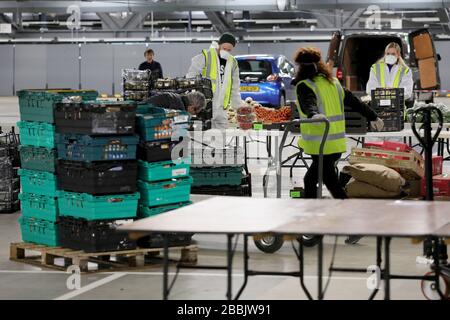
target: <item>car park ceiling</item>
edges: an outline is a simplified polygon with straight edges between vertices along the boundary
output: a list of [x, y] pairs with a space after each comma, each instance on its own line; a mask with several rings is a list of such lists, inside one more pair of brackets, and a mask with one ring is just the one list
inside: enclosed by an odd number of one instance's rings
[[[228, 31], [240, 36], [241, 41], [274, 41], [327, 40], [333, 30], [343, 30], [344, 32], [367, 31], [367, 21], [374, 17], [373, 7], [368, 7], [375, 5], [380, 9], [378, 30], [388, 31], [410, 30], [426, 27], [432, 30], [434, 34], [450, 34], [449, 23], [449, 15], [450, 1], [435, 1], [401, 0], [393, 1], [373, 0], [369, 2], [356, 0], [277, 0], [224, 0], [220, 1], [202, 0], [160, 0], [82, 1], [0, 1], [0, 24], [11, 24], [11, 33], [0, 33], [0, 39], [50, 38], [57, 40], [74, 32], [86, 38], [135, 38], [144, 41], [208, 41], [219, 33]], [[78, 6], [80, 14], [80, 22], [74, 30], [69, 30], [68, 26], [73, 23], [74, 9], [67, 9], [72, 5]]]

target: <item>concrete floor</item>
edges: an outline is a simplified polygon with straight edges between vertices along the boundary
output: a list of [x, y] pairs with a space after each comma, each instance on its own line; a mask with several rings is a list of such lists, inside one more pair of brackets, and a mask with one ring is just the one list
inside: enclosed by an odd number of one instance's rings
[[[161, 268], [157, 267], [149, 269], [144, 272], [104, 273], [82, 276], [81, 281], [82, 289], [73, 291], [66, 288], [69, 274], [9, 261], [9, 243], [21, 241], [17, 214], [0, 214], [0, 299], [160, 299], [162, 285]], [[182, 270], [171, 294], [171, 299], [225, 299], [226, 272], [214, 270], [208, 271]], [[306, 299], [296, 278], [267, 276], [251, 277], [241, 299], [261, 300], [268, 299]], [[371, 294], [366, 284], [369, 273], [334, 273], [325, 296], [326, 299], [365, 299]], [[335, 266], [366, 268], [375, 263], [375, 238], [364, 238], [356, 245], [344, 245], [344, 238], [338, 238]], [[416, 257], [421, 254], [421, 246], [412, 244], [409, 239], [394, 239], [392, 243], [392, 273], [422, 275], [430, 270], [426, 265], [416, 264]], [[257, 270], [288, 271], [298, 271], [298, 264], [289, 242], [284, 247], [276, 254], [263, 254], [251, 243], [250, 254], [251, 258], [250, 267]], [[194, 235], [199, 247], [199, 263], [225, 265], [225, 250], [226, 244], [224, 236], [214, 236]], [[419, 281], [403, 280], [392, 280], [392, 299], [423, 299]], [[317, 248], [307, 248], [305, 254], [306, 283], [315, 296]], [[0, 98], [0, 123], [13, 123], [18, 116], [17, 100], [13, 98]], [[249, 168], [252, 173], [254, 197], [262, 197], [262, 176], [266, 163], [262, 161], [252, 161]], [[304, 169], [297, 169], [291, 181], [288, 170], [283, 170], [283, 197], [288, 197], [288, 191], [294, 183], [303, 181]], [[234, 274], [233, 285], [236, 292], [242, 280], [242, 246], [238, 246], [234, 266]], [[325, 255], [325, 270], [327, 270], [332, 254], [334, 237], [326, 237], [324, 245]], [[264, 156], [264, 150], [252, 147], [252, 156]], [[275, 182], [273, 178], [270, 183], [270, 196], [274, 198]], [[200, 201], [208, 197], [192, 195], [193, 201]], [[381, 299], [383, 295], [381, 291], [377, 298]]]

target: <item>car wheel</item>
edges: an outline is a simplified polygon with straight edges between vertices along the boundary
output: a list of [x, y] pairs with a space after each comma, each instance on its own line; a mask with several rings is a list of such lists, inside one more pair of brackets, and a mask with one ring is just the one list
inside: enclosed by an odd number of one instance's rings
[[280, 249], [283, 245], [284, 241], [283, 236], [279, 235], [273, 236], [275, 235], [268, 235], [258, 239], [254, 239], [254, 242], [257, 248], [262, 251], [266, 253], [274, 253]]
[[319, 241], [324, 237], [322, 236], [304, 235], [302, 235], [303, 245], [306, 247], [313, 247], [319, 243]]

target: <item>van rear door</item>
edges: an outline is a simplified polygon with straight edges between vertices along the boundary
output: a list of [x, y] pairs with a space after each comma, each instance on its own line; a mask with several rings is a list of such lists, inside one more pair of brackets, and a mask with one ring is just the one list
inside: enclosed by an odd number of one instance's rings
[[438, 63], [438, 59], [432, 37], [427, 29], [420, 29], [409, 34], [409, 41], [411, 50], [410, 55], [410, 62], [412, 66], [417, 66], [419, 73], [419, 89], [433, 90], [434, 89], [440, 89], [440, 81]]
[[341, 31], [336, 31], [338, 32], [334, 32], [330, 41], [327, 58], [326, 63], [332, 68], [336, 67], [338, 62], [338, 55], [340, 47], [342, 36]]

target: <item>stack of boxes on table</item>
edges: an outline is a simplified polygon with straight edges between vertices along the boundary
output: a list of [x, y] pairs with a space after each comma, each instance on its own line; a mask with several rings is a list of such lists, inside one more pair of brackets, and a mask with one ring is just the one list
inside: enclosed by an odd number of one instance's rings
[[[138, 149], [138, 187], [141, 197], [139, 203], [138, 217], [143, 218], [163, 213], [190, 204], [190, 193], [192, 181], [190, 174], [190, 157], [186, 151], [187, 145], [187, 139], [190, 117], [188, 113], [183, 111], [165, 109], [144, 104], [138, 106], [137, 123], [137, 129], [141, 139]], [[144, 247], [161, 247], [162, 236], [154, 235], [140, 239], [139, 246]], [[169, 239], [170, 245], [186, 245], [190, 243], [191, 234], [187, 235], [174, 234]]]
[[21, 144], [20, 148], [21, 166], [19, 173], [23, 192], [19, 196], [21, 201], [22, 215], [19, 221], [21, 225], [22, 239], [26, 241], [49, 245], [58, 245], [57, 223], [58, 219], [57, 189], [56, 174], [57, 154], [55, 140], [55, 130], [54, 105], [66, 97], [75, 95], [81, 99], [95, 99], [98, 95], [96, 91], [56, 90], [23, 90], [18, 92], [21, 121], [17, 123], [20, 131]]
[[150, 70], [122, 69], [122, 75], [123, 97], [126, 100], [140, 101], [144, 101], [148, 99], [152, 85], [155, 79], [152, 78], [152, 74]]
[[4, 133], [0, 127], [0, 213], [14, 213], [20, 209], [20, 203], [18, 197], [20, 190], [20, 182], [18, 176], [18, 168], [20, 165], [19, 151], [18, 153], [19, 139], [13, 128], [11, 132]]

